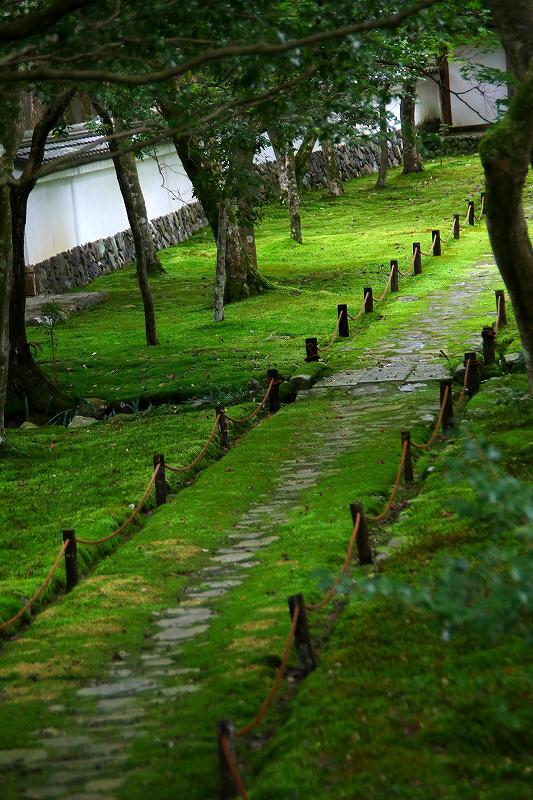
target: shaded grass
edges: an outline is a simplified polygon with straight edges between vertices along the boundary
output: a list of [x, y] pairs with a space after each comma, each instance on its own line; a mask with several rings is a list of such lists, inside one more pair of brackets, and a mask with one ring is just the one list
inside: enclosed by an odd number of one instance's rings
[[[302, 204], [304, 244], [300, 246], [289, 239], [286, 210], [270, 206], [257, 234], [258, 261], [263, 274], [277, 286], [275, 290], [227, 308], [224, 325], [213, 323], [212, 302], [215, 247], [206, 229], [184, 243], [161, 254], [167, 273], [152, 280], [161, 346], [147, 349], [143, 339], [143, 316], [134, 273], [131, 268], [96, 280], [92, 287], [110, 293], [107, 302], [70, 321], [58, 331], [58, 356], [63, 388], [77, 396], [102, 396], [111, 401], [147, 397], [163, 400], [241, 391], [253, 376], [262, 378], [267, 367], [277, 367], [284, 374], [291, 374], [302, 365], [303, 338], [316, 335], [324, 343], [335, 327], [337, 302], [347, 302], [352, 313], [361, 305], [364, 286], [373, 285], [376, 290], [387, 282], [390, 258], [399, 258], [403, 269], [409, 265], [412, 241], [421, 241], [423, 249], [429, 249], [432, 228], [440, 226], [444, 234], [450, 228], [453, 214], [465, 211], [467, 198], [481, 188], [482, 174], [478, 159], [462, 157], [428, 164], [425, 173], [402, 176], [399, 169], [392, 170], [386, 190], [375, 191], [373, 175], [348, 182], [345, 196], [331, 201], [319, 191], [305, 192]], [[464, 230], [460, 241], [446, 245], [442, 259], [424, 259], [423, 292], [430, 291], [432, 278], [438, 282], [460, 274], [462, 269], [489, 249], [486, 232], [483, 226]], [[402, 291], [411, 292], [416, 280], [402, 281]], [[381, 310], [381, 334], [387, 329], [387, 312]], [[395, 324], [400, 314], [408, 319], [409, 309], [396, 307]], [[363, 320], [358, 326], [365, 331], [370, 320]]]

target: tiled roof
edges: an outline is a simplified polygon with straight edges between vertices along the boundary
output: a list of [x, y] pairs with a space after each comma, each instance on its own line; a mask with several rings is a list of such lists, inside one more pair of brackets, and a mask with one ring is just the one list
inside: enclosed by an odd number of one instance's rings
[[[80, 159], [98, 152], [104, 153], [108, 150], [108, 146], [107, 142], [103, 141], [101, 135], [85, 133], [74, 133], [62, 138], [51, 139], [46, 143], [43, 163], [46, 164], [67, 156], [70, 157], [70, 161], [74, 164]], [[15, 161], [15, 166], [19, 168], [23, 168], [28, 160], [31, 144], [31, 140], [24, 140], [19, 148]], [[75, 155], [80, 149], [88, 147], [82, 154]]]

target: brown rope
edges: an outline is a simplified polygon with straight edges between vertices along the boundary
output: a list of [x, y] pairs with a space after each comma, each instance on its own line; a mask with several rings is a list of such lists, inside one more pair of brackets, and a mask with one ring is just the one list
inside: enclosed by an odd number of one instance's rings
[[455, 227], [455, 223], [453, 223], [452, 226], [451, 230], [447, 237], [445, 239], [441, 239], [441, 244], [446, 244], [449, 242], [453, 235]]
[[338, 335], [340, 324], [340, 320], [342, 315], [342, 311], [338, 315], [336, 326], [332, 336], [329, 341], [328, 344], [321, 348], [319, 348], [323, 354], [328, 351], [335, 341]]
[[184, 466], [176, 467], [165, 463], [165, 468], [175, 473], [179, 473], [193, 468], [201, 461], [212, 441], [216, 433], [218, 424], [220, 419], [220, 415], [217, 415], [216, 419], [210, 434], [206, 443], [196, 458], [190, 463]]
[[251, 722], [236, 731], [236, 736], [241, 737], [257, 727], [264, 718], [274, 699], [278, 691], [286, 669], [290, 655], [291, 649], [300, 612], [300, 607], [296, 606], [292, 617], [290, 630], [288, 635], [283, 653], [281, 662], [276, 672], [275, 680], [271, 689], [264, 701], [258, 713]]
[[342, 568], [340, 573], [322, 600], [314, 604], [306, 604], [306, 610], [311, 611], [319, 610], [327, 605], [336, 593], [337, 587], [342, 577], [348, 570], [351, 561], [353, 550], [359, 530], [361, 518], [360, 512], [357, 512], [356, 519]]
[[431, 246], [429, 252], [425, 252], [421, 250], [420, 249], [421, 254], [427, 257], [433, 255], [433, 253], [437, 237], [437, 235], [436, 234], [433, 238]]
[[401, 478], [405, 463], [409, 443], [406, 439], [403, 444], [401, 457], [396, 476], [395, 483], [391, 492], [391, 494], [382, 512], [378, 515], [367, 515], [367, 519], [374, 522], [380, 522], [385, 519], [388, 515], [396, 498], [400, 484]]
[[441, 424], [443, 415], [449, 392], [449, 386], [446, 386], [442, 402], [440, 408], [438, 416], [434, 429], [430, 438], [426, 443], [421, 444], [417, 444], [411, 440], [411, 443], [415, 448], [420, 449], [426, 449], [430, 447], [433, 443], [437, 437], [440, 424]]
[[[414, 271], [414, 266], [416, 258], [417, 255], [419, 251], [419, 247], [415, 247], [413, 251], [413, 253], [409, 270], [407, 273], [401, 272], [403, 271], [398, 270], [400, 275], [405, 278], [406, 277], [410, 276]], [[409, 259], [408, 255], [406, 258]]]
[[224, 734], [221, 738], [222, 747], [228, 768], [230, 772], [235, 787], [243, 800], [248, 800], [248, 796], [234, 759], [229, 744], [228, 738]]
[[147, 486], [139, 502], [129, 517], [114, 531], [110, 534], [99, 539], [93, 540], [89, 540], [78, 538], [77, 539], [78, 544], [90, 545], [97, 545], [102, 544], [121, 534], [130, 525], [140, 512], [143, 507], [154, 484], [161, 466], [159, 463], [154, 470]]
[[273, 384], [274, 386], [275, 380], [271, 379], [269, 383], [267, 391], [263, 398], [254, 411], [250, 414], [245, 417], [238, 419], [233, 418], [226, 414], [225, 413], [226, 419], [236, 424], [240, 424], [244, 423], [248, 421], [258, 414], [259, 412], [264, 406], [270, 394]]
[[363, 295], [365, 296], [364, 297], [363, 302], [358, 313], [354, 316], [348, 314], [349, 319], [353, 321], [357, 321], [360, 318], [364, 311], [368, 297], [369, 297], [369, 293], [368, 292]]
[[470, 365], [470, 359], [468, 359], [465, 366], [465, 371], [462, 389], [458, 399], [454, 402], [454, 406], [458, 406], [462, 404], [465, 396], [468, 378], [468, 374]]
[[393, 272], [394, 268], [391, 268], [389, 275], [389, 277], [384, 290], [382, 294], [378, 297], [374, 298], [375, 302], [382, 302], [386, 295], [390, 286], [392, 280]]
[[67, 538], [63, 543], [53, 564], [48, 574], [42, 584], [34, 594], [15, 615], [8, 620], [0, 624], [0, 631], [4, 630], [19, 620], [24, 614], [36, 602], [50, 582], [60, 563], [61, 559], [64, 554], [66, 549], [70, 542]]

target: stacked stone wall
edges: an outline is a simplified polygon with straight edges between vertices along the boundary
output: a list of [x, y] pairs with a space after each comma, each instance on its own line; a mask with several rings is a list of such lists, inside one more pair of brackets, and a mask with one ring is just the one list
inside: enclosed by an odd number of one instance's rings
[[[77, 287], [85, 286], [100, 276], [120, 269], [134, 261], [135, 255], [131, 232], [129, 229], [112, 236], [82, 245], [61, 253], [33, 266], [37, 294], [60, 294]], [[184, 241], [208, 223], [200, 203], [195, 202], [183, 206], [176, 211], [151, 221], [154, 240], [157, 250], [169, 247]], [[377, 172], [379, 164], [379, 145], [372, 143], [358, 144], [343, 144], [336, 147], [339, 167], [344, 180]], [[320, 150], [311, 154], [303, 183], [306, 188], [327, 187], [324, 158]], [[401, 163], [401, 139], [397, 134], [389, 142], [389, 166], [396, 166]], [[257, 171], [268, 180], [276, 181], [275, 162], [264, 162], [256, 166]]]

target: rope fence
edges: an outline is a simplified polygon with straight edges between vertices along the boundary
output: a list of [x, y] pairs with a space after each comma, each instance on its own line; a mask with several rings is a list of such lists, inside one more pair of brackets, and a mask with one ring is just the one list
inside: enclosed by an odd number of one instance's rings
[[247, 422], [254, 418], [263, 408], [269, 397], [273, 387], [275, 383], [275, 379], [271, 379], [268, 385], [267, 390], [263, 398], [260, 402], [256, 407], [253, 412], [246, 416], [242, 418], [236, 419], [225, 413], [226, 419], [235, 424], [242, 424]]

